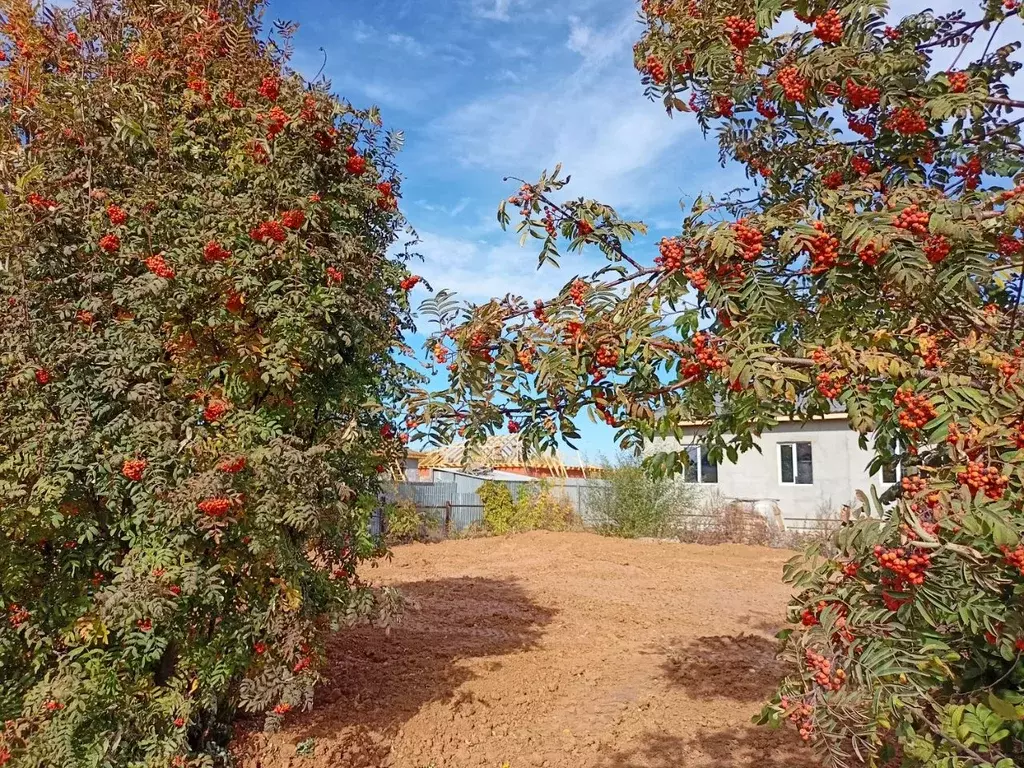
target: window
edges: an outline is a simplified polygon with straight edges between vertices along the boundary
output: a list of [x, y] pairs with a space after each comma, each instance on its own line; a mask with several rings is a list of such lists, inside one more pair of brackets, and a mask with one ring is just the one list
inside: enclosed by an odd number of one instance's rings
[[[899, 482], [904, 476], [904, 469], [902, 460], [898, 458], [892, 463], [882, 466], [882, 483], [889, 485]], [[899, 456], [903, 449], [901, 444], [898, 440], [892, 447], [894, 455]]]
[[706, 451], [702, 446], [690, 446], [686, 448], [689, 460], [684, 477], [684, 482], [693, 483], [713, 484], [718, 482], [718, 473], [717, 464], [712, 463], [708, 458]]
[[779, 472], [780, 484], [813, 484], [812, 444], [808, 442], [799, 442], [795, 443], [779, 443]]
[[882, 483], [891, 485], [896, 483], [902, 479], [902, 462], [896, 462], [896, 463], [884, 465], [882, 468]]

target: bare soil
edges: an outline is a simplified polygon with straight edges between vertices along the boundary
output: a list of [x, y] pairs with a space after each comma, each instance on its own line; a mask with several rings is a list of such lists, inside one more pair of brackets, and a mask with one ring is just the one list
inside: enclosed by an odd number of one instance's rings
[[815, 768], [818, 764], [790, 730], [770, 731], [749, 722], [781, 676], [773, 634], [780, 626], [789, 592], [780, 579], [781, 565], [791, 552], [739, 545], [705, 546], [605, 538], [589, 534], [537, 532], [515, 536], [406, 545], [395, 549], [393, 560], [363, 574], [376, 583], [399, 586], [410, 604], [402, 624], [389, 634], [369, 627], [340, 633], [330, 647], [328, 667], [313, 712], [290, 716], [283, 733], [247, 733], [237, 748], [242, 768], [469, 768], [663, 768]]

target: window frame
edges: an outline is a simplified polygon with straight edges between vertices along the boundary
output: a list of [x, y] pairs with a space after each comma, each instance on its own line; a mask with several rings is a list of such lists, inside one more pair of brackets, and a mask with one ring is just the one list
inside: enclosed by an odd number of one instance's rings
[[[704, 480], [704, 462], [706, 454], [705, 446], [698, 444], [685, 446], [685, 449], [689, 459], [689, 463], [683, 475], [683, 483], [691, 485], [716, 485], [719, 483], [718, 474], [718, 469], [719, 465], [713, 465], [709, 460], [707, 465], [715, 467], [715, 480]], [[696, 480], [688, 479], [687, 475], [694, 470], [696, 471]], [[696, 456], [693, 456], [691, 452], [696, 452]]]
[[[784, 441], [777, 443], [777, 478], [780, 486], [814, 486], [813, 455], [813, 441], [799, 440], [801, 441]], [[799, 462], [797, 452], [797, 445], [807, 445], [810, 452], [811, 468], [811, 477], [810, 482], [799, 482]], [[783, 446], [790, 446], [792, 453], [792, 459], [793, 481], [787, 481], [783, 480], [783, 471], [782, 450]]]

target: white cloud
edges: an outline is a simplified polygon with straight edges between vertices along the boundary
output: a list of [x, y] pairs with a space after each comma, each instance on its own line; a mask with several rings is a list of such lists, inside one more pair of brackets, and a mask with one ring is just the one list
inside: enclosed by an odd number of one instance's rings
[[475, 15], [481, 18], [499, 21], [510, 21], [510, 10], [513, 0], [473, 0], [473, 11]]
[[419, 231], [421, 242], [410, 249], [423, 255], [424, 263], [412, 267], [436, 288], [444, 288], [456, 291], [463, 300], [480, 302], [510, 294], [523, 296], [530, 303], [537, 298], [547, 298], [574, 275], [591, 273], [596, 263], [578, 254], [563, 255], [560, 270], [547, 266], [538, 271], [536, 258], [539, 248], [531, 250], [532, 245], [539, 245], [539, 241], [533, 241], [521, 249], [517, 243], [504, 242], [498, 245], [427, 231]]
[[426, 54], [427, 50], [425, 46], [411, 36], [404, 34], [392, 33], [387, 36], [388, 42], [392, 45], [401, 48], [410, 54], [416, 56], [422, 56]]
[[590, 45], [593, 32], [590, 27], [583, 25], [578, 17], [574, 16], [569, 16], [570, 28], [570, 35], [566, 46], [571, 50], [585, 56]]
[[665, 153], [677, 144], [684, 134], [695, 130], [693, 120], [668, 119], [660, 107], [644, 98], [638, 76], [631, 65], [631, 44], [638, 31], [631, 14], [609, 28], [586, 32], [587, 45], [581, 65], [561, 77], [549, 78], [546, 88], [535, 84], [489, 93], [467, 103], [434, 123], [433, 130], [455, 145], [453, 155], [467, 165], [529, 178], [560, 161], [575, 180], [568, 193], [597, 198], [612, 204], [635, 209], [677, 187], [678, 182], [653, 173]]

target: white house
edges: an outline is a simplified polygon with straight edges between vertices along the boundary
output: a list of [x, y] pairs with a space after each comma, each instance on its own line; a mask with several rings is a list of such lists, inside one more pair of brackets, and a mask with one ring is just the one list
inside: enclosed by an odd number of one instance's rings
[[761, 451], [752, 449], [740, 455], [736, 463], [725, 462], [716, 466], [707, 460], [701, 447], [695, 444], [702, 431], [701, 424], [690, 424], [683, 427], [687, 437], [680, 441], [673, 439], [657, 439], [646, 445], [647, 454], [686, 448], [691, 460], [684, 481], [699, 484], [710, 492], [718, 492], [724, 500], [738, 500], [748, 502], [775, 502], [789, 526], [796, 528], [810, 527], [810, 521], [827, 516], [838, 517], [843, 505], [854, 506], [856, 490], [866, 491], [873, 484], [880, 494], [898, 479], [894, 468], [887, 468], [874, 475], [869, 474], [868, 466], [874, 457], [873, 451], [860, 448], [858, 433], [850, 429], [846, 413], [832, 413], [809, 422], [783, 421], [774, 428], [763, 433], [758, 441]]

